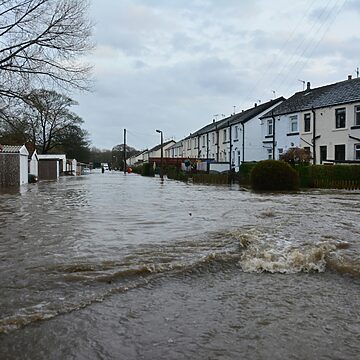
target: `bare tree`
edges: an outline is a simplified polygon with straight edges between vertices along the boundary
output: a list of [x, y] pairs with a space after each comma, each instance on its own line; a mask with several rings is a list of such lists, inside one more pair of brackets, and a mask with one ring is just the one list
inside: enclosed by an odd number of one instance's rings
[[92, 46], [90, 38], [92, 25], [87, 16], [88, 2], [84, 0], [0, 0], [0, 97], [21, 97], [23, 93], [28, 93], [30, 88], [39, 88], [55, 86], [65, 88], [77, 88], [84, 89], [88, 88], [89, 66], [81, 62], [81, 57], [90, 50]]
[[69, 131], [70, 128], [77, 127], [84, 122], [80, 117], [70, 110], [70, 107], [78, 104], [75, 101], [68, 97], [59, 93], [42, 89], [33, 91], [24, 99], [26, 104], [24, 110], [22, 123], [25, 121], [28, 125], [28, 134], [31, 142], [37, 146], [41, 153], [45, 154], [55, 147], [62, 145], [61, 142], [64, 137]]

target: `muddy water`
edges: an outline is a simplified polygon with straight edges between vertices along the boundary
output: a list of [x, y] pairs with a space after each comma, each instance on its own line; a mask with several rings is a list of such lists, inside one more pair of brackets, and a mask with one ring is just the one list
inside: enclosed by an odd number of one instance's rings
[[227, 187], [204, 186], [116, 173], [96, 173], [82, 178], [64, 178], [57, 182], [45, 182], [24, 187], [19, 191], [1, 191], [0, 197], [0, 359], [303, 359], [355, 359], [360, 351], [360, 224], [360, 192], [313, 191], [290, 194], [257, 194], [241, 191], [237, 186]]

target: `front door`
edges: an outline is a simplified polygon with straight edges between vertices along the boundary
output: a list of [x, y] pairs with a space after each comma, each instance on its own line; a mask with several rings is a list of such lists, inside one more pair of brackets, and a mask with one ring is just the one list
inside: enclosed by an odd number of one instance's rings
[[320, 146], [320, 164], [322, 164], [322, 162], [327, 160], [327, 146]]

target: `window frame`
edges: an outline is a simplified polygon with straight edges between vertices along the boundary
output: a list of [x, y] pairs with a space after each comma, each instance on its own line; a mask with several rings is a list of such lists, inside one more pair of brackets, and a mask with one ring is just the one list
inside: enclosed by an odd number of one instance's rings
[[269, 136], [273, 136], [273, 119], [269, 119], [268, 121], [267, 119], [267, 135]]
[[[335, 129], [345, 129], [346, 127], [346, 108], [344, 107], [340, 108], [335, 109]], [[342, 117], [343, 114], [343, 119]]]
[[[334, 160], [339, 161], [345, 161], [346, 159], [346, 145], [344, 144], [335, 144], [334, 147]], [[343, 151], [341, 151], [341, 155], [343, 152], [344, 157], [343, 158], [339, 158], [339, 151], [336, 150], [339, 149], [340, 149], [340, 146]]]
[[238, 125], [235, 125], [234, 130], [234, 140], [238, 140], [239, 138], [239, 129]]
[[309, 113], [305, 113], [304, 116], [304, 132], [307, 133], [311, 132], [311, 114]]
[[355, 107], [354, 105], [354, 125], [356, 126], [360, 126], [360, 105], [356, 105]]
[[[299, 132], [298, 116], [297, 115], [293, 115], [289, 117], [290, 133], [295, 133]], [[293, 125], [295, 124], [296, 125], [296, 129], [293, 129]]]
[[354, 160], [360, 160], [360, 143], [358, 143], [354, 145]]

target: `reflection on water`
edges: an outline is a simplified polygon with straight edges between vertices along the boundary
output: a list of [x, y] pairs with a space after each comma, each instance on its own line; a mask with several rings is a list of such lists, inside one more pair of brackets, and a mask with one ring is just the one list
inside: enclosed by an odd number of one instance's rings
[[[313, 350], [308, 328], [301, 325], [303, 317], [300, 311], [293, 314], [294, 306], [306, 312], [312, 308], [331, 320], [341, 304], [333, 299], [344, 299], [344, 290], [348, 295], [348, 304], [343, 304], [345, 311], [351, 313], [352, 306], [359, 305], [357, 294], [360, 272], [359, 217], [360, 193], [340, 191], [309, 191], [295, 194], [258, 194], [242, 191], [236, 186], [203, 186], [111, 172], [76, 178], [62, 178], [57, 182], [42, 182], [25, 186], [20, 191], [0, 192], [0, 290], [0, 349], [6, 349], [9, 358], [20, 358], [24, 347], [28, 349], [30, 359], [43, 348], [28, 348], [34, 336], [46, 339], [59, 351], [57, 358], [71, 357], [72, 351], [80, 351], [82, 358], [89, 358], [87, 340], [96, 322], [101, 332], [108, 326], [115, 329], [124, 321], [132, 324], [141, 338], [137, 357], [126, 344], [127, 335], [132, 339], [131, 326], [123, 333], [114, 332], [113, 340], [129, 352], [129, 358], [204, 358], [193, 355], [201, 348], [212, 358], [233, 358], [235, 349], [249, 348], [260, 331], [279, 322], [284, 336], [293, 332], [296, 327], [304, 336], [305, 345]], [[172, 320], [176, 326], [171, 328], [179, 343], [166, 357], [166, 349], [172, 342], [168, 338], [163, 345], [158, 337], [144, 331], [152, 326], [164, 326], [163, 313], [167, 313], [166, 298], [174, 311], [184, 308], [183, 313]], [[347, 316], [335, 320], [347, 323], [343, 330], [348, 339], [347, 355], [359, 350], [359, 331], [355, 319]], [[301, 347], [290, 354], [291, 340], [281, 358], [313, 358], [310, 353], [301, 357]], [[261, 349], [271, 344], [286, 345], [282, 338], [275, 341], [270, 333], [263, 334]], [[239, 321], [225, 314], [220, 319], [209, 314], [221, 313], [225, 309], [231, 312], [234, 308]], [[189, 336], [195, 330], [189, 328], [189, 317], [203, 334], [201, 338]], [[262, 315], [268, 301], [277, 303], [269, 318]], [[84, 323], [84, 333], [75, 334], [79, 315]], [[98, 346], [96, 350], [100, 357], [117, 357]], [[325, 334], [315, 327], [311, 335], [318, 340]], [[76, 344], [66, 346], [68, 336], [79, 337]], [[257, 311], [247, 305], [263, 299]], [[228, 342], [224, 334], [230, 331], [232, 341], [238, 340], [238, 345]], [[252, 358], [266, 358], [266, 352], [259, 350]], [[197, 307], [203, 308], [211, 319], [207, 322]], [[331, 338], [336, 335], [330, 324], [326, 334]], [[329, 346], [324, 346], [319, 356], [328, 355]], [[55, 339], [52, 334], [59, 329], [66, 331]], [[160, 343], [151, 352], [148, 348], [152, 341]], [[98, 333], [100, 343], [110, 344]], [[176, 335], [176, 327], [185, 329], [183, 333]], [[113, 312], [114, 307], [121, 315], [121, 321]], [[211, 303], [203, 303], [207, 296], [213, 299]], [[157, 315], [149, 317], [148, 308]], [[153, 309], [158, 302], [161, 309]]]

